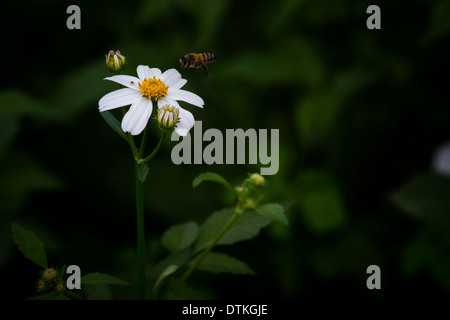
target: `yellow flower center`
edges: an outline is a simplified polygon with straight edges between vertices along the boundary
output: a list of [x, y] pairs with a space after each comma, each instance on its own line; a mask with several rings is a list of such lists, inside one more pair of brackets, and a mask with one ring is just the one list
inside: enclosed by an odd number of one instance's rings
[[167, 95], [169, 86], [164, 85], [166, 84], [162, 81], [153, 77], [153, 79], [145, 79], [141, 82], [138, 83], [138, 84], [143, 96], [145, 96], [152, 100], [156, 101], [160, 98]]

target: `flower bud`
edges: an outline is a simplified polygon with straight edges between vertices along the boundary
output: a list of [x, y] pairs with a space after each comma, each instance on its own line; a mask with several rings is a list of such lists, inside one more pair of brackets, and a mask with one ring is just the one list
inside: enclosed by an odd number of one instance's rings
[[256, 173], [253, 174], [249, 176], [249, 182], [255, 185], [256, 186], [262, 186], [265, 182], [265, 178], [260, 175]]
[[118, 50], [115, 52], [111, 49], [107, 55], [105, 55], [106, 59], [106, 64], [111, 72], [114, 74], [116, 74], [123, 70], [125, 62], [125, 58]]
[[49, 268], [44, 271], [42, 276], [44, 280], [48, 281], [51, 280], [55, 279], [57, 276], [57, 272], [56, 270], [52, 268]]
[[39, 280], [37, 283], [37, 290], [40, 291], [44, 291], [46, 288], [45, 282], [43, 280]]
[[165, 105], [158, 110], [158, 118], [157, 116], [159, 126], [162, 131], [168, 131], [174, 128], [177, 123], [179, 119], [179, 109], [176, 107]]
[[65, 287], [63, 282], [59, 282], [56, 286], [56, 292], [59, 294], [64, 292], [65, 291]]
[[256, 207], [256, 203], [255, 200], [250, 198], [251, 199], [246, 199], [245, 203], [242, 204], [242, 207], [247, 210], [252, 209], [254, 209]]

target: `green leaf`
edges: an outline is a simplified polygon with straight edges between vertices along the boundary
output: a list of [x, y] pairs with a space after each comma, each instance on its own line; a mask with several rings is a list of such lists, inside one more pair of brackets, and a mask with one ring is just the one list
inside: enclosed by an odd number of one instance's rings
[[102, 75], [106, 74], [107, 70], [104, 64], [98, 63], [98, 59], [91, 62], [82, 64], [80, 67], [67, 73], [60, 78], [59, 85], [55, 89], [50, 102], [52, 116], [61, 121], [70, 121], [85, 110], [93, 110], [93, 105], [98, 103], [99, 99], [110, 91], [112, 88], [117, 89], [117, 86], [108, 81], [101, 80]]
[[450, 289], [450, 275], [448, 271], [450, 267], [450, 258], [448, 254], [450, 247], [450, 239], [448, 230], [433, 227], [429, 225], [420, 230], [419, 232], [406, 247], [403, 251], [401, 269], [408, 276], [415, 275], [420, 272], [429, 274], [431, 279], [437, 284], [444, 287], [448, 290]]
[[[197, 269], [214, 273], [222, 273], [245, 274], [249, 274], [254, 275], [255, 273], [247, 264], [235, 258], [222, 253], [210, 252], [204, 259], [197, 267]], [[191, 265], [195, 259], [190, 262]]]
[[286, 217], [282, 206], [278, 204], [267, 204], [262, 206], [255, 209], [257, 213], [261, 214], [261, 215], [272, 219], [280, 222], [286, 225], [288, 225], [288, 220]]
[[172, 275], [178, 270], [180, 266], [186, 263], [190, 257], [190, 253], [188, 249], [184, 249], [173, 253], [163, 260], [158, 262], [154, 269], [150, 282], [153, 288], [152, 292], [154, 297], [157, 297], [161, 286], [164, 281], [165, 283], [167, 278], [173, 278]]
[[[253, 211], [240, 215], [237, 220], [232, 224], [230, 228], [218, 242], [217, 245], [229, 245], [241, 241], [248, 240], [256, 236], [260, 231], [260, 229], [268, 225], [273, 220], [263, 216]], [[194, 252], [198, 252], [208, 246], [209, 244], [225, 225], [233, 214], [234, 210], [233, 208], [229, 208], [214, 212], [202, 225], [201, 225], [198, 238], [194, 247]]]
[[45, 269], [48, 268], [46, 255], [45, 251], [44, 246], [40, 239], [32, 232], [23, 228], [19, 225], [14, 223], [12, 226], [13, 238], [15, 242], [24, 255], [29, 259], [40, 266]]
[[15, 118], [26, 115], [35, 118], [39, 118], [43, 119], [52, 118], [53, 116], [50, 109], [47, 105], [41, 102], [37, 99], [18, 89], [14, 88], [9, 88], [0, 90], [0, 118]]
[[144, 183], [148, 175], [149, 171], [149, 169], [147, 163], [139, 165], [138, 172], [138, 177], [141, 182]]
[[162, 237], [162, 244], [171, 252], [173, 252], [184, 249], [190, 246], [195, 240], [197, 236], [199, 231], [199, 227], [197, 223], [193, 222], [189, 222], [187, 223], [173, 226], [164, 233]]
[[415, 217], [438, 223], [443, 226], [450, 221], [450, 179], [444, 176], [431, 173], [423, 173], [414, 176], [401, 187], [392, 194], [390, 198], [393, 203], [402, 211]]
[[159, 276], [154, 285], [153, 290], [157, 290], [159, 285], [161, 284], [164, 279], [171, 275], [178, 270], [179, 266], [177, 265], [168, 265]]
[[104, 112], [100, 112], [100, 114], [109, 126], [121, 137], [128, 143], [128, 138], [124, 131], [122, 130], [120, 122], [116, 119], [112, 113], [108, 111], [102, 111]]
[[125, 281], [109, 275], [107, 274], [95, 272], [96, 273], [93, 273], [87, 274], [81, 277], [81, 284], [104, 284], [123, 285], [129, 285], [129, 283]]
[[206, 181], [212, 181], [221, 184], [230, 190], [234, 193], [234, 191], [233, 187], [229, 184], [227, 180], [220, 175], [215, 173], [210, 172], [206, 172], [206, 173], [199, 174], [193, 181], [193, 186], [194, 188], [198, 186], [201, 182]]

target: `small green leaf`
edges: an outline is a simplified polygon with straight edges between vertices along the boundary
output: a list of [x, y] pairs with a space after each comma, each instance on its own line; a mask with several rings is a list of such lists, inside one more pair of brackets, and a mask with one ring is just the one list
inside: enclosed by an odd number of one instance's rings
[[444, 226], [450, 222], [450, 179], [445, 176], [429, 173], [422, 173], [414, 176], [410, 179], [402, 186], [391, 195], [390, 200], [401, 210], [406, 213], [418, 218], [434, 222]]
[[193, 222], [189, 222], [187, 223], [173, 226], [164, 233], [162, 237], [162, 244], [171, 252], [173, 252], [184, 249], [190, 246], [195, 240], [197, 236], [199, 231], [199, 227], [197, 223]]
[[95, 272], [96, 273], [93, 273], [87, 274], [81, 277], [81, 284], [104, 284], [123, 285], [129, 285], [129, 283], [125, 281], [109, 275], [107, 274]]
[[[198, 266], [197, 268], [200, 270], [206, 271], [214, 273], [222, 273], [245, 274], [249, 274], [254, 275], [255, 273], [247, 264], [237, 259], [222, 253], [210, 252]], [[192, 264], [195, 259], [191, 261], [191, 265]]]
[[0, 118], [17, 118], [25, 115], [34, 118], [49, 119], [53, 118], [52, 111], [50, 107], [49, 109], [47, 104], [43, 103], [34, 97], [27, 94], [27, 93], [15, 88], [3, 88], [0, 91]]
[[257, 213], [261, 214], [263, 216], [273, 219], [282, 223], [286, 225], [288, 225], [288, 220], [286, 217], [282, 206], [278, 204], [272, 204], [267, 204], [262, 206], [255, 209]]
[[229, 184], [227, 180], [220, 175], [215, 173], [210, 172], [206, 172], [206, 173], [199, 174], [193, 181], [193, 186], [194, 188], [198, 186], [201, 182], [206, 181], [212, 181], [221, 184], [230, 190], [234, 193], [234, 191], [233, 187]]
[[[253, 211], [244, 214], [238, 218], [220, 240], [218, 241], [217, 245], [229, 245], [241, 241], [248, 240], [254, 237], [259, 233], [260, 229], [268, 225], [273, 220], [263, 216]], [[225, 225], [233, 214], [234, 210], [233, 208], [229, 208], [214, 212], [202, 225], [201, 225], [198, 238], [195, 244], [194, 252], [201, 250], [208, 246], [209, 244]]]
[[149, 171], [149, 169], [147, 163], [139, 165], [138, 172], [138, 177], [141, 182], [144, 183], [148, 175]]
[[100, 114], [106, 122], [117, 134], [128, 142], [128, 138], [124, 131], [122, 130], [120, 122], [116, 119], [112, 113], [108, 111], [102, 111], [104, 112], [100, 112]]
[[40, 266], [45, 269], [48, 268], [46, 255], [43, 243], [34, 233], [21, 227], [21, 226], [17, 224], [12, 225], [13, 238], [15, 242], [24, 255], [29, 259]]
[[177, 265], [169, 265], [160, 275], [156, 281], [154, 285], [153, 290], [156, 290], [163, 280], [178, 270], [179, 266]]
[[187, 248], [173, 253], [163, 260], [157, 263], [153, 271], [152, 276], [150, 280], [150, 284], [154, 287], [152, 292], [154, 297], [158, 296], [160, 288], [163, 284], [169, 278], [173, 278], [172, 275], [178, 270], [180, 266], [186, 263], [190, 257], [190, 252]]

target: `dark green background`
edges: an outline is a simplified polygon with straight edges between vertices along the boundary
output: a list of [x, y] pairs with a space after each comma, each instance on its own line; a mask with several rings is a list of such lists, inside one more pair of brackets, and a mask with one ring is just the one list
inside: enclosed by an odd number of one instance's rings
[[[219, 60], [210, 66], [211, 80], [200, 71], [184, 70], [180, 72], [188, 81], [184, 89], [198, 93], [206, 102], [203, 110], [184, 104], [206, 128], [280, 129], [280, 169], [276, 176], [268, 176], [267, 201], [296, 201], [288, 212], [289, 228], [275, 223], [251, 241], [217, 249], [244, 260], [255, 270], [258, 276], [212, 275], [197, 271], [189, 281], [207, 298], [269, 299], [334, 298], [388, 299], [448, 296], [450, 288], [449, 179], [429, 173], [434, 149], [450, 138], [450, 115], [448, 97], [450, 6], [448, 0], [378, 2], [342, 0], [230, 1], [225, 0], [135, 1], [111, 2], [15, 1], [2, 9], [1, 29], [0, 152], [0, 269], [3, 276], [2, 289], [14, 300], [32, 296], [39, 268], [21, 255], [11, 238], [11, 223], [16, 222], [38, 234], [45, 243], [50, 265], [77, 264], [84, 273], [105, 272], [135, 283], [135, 224], [133, 160], [127, 145], [112, 131], [98, 114], [98, 99], [118, 86], [102, 79], [108, 75], [103, 54], [118, 49], [127, 57], [126, 74], [135, 75], [139, 63], [163, 69], [178, 68], [178, 57], [188, 52], [215, 52]], [[233, 165], [173, 165], [169, 156], [175, 142], [166, 141], [160, 153], [150, 164], [150, 175], [145, 187], [146, 226], [150, 261], [154, 262], [168, 254], [158, 240], [168, 226], [192, 220], [201, 222], [213, 211], [232, 204], [230, 198], [219, 185], [203, 184], [194, 190], [190, 184], [198, 173], [209, 171], [220, 173], [234, 184], [240, 184], [248, 172], [258, 172], [259, 166]], [[382, 30], [366, 29], [366, 7], [372, 3], [381, 6]], [[66, 8], [73, 3], [81, 7], [81, 30], [66, 29]], [[366, 268], [373, 264], [381, 267], [382, 290], [368, 290]], [[135, 287], [112, 289], [114, 298], [134, 299]], [[159, 133], [153, 129], [148, 143], [156, 144]]]

